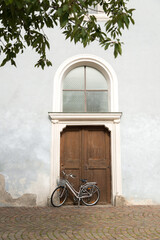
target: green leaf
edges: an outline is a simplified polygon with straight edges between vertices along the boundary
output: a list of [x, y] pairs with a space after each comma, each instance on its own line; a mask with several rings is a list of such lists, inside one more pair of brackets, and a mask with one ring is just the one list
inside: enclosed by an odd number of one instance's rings
[[58, 16], [61, 16], [63, 11], [62, 8], [58, 8], [57, 12]]
[[14, 60], [12, 58], [11, 61], [11, 65], [14, 65], [16, 68], [16, 64]]
[[134, 9], [129, 9], [128, 12], [131, 13], [136, 10]]
[[60, 21], [60, 25], [62, 29], [67, 23], [68, 21], [68, 18], [69, 14], [67, 12], [61, 16]]
[[2, 62], [0, 66], [1, 66], [1, 67], [5, 65], [7, 61], [6, 57]]
[[122, 55], [122, 51], [121, 44], [118, 44], [118, 51], [120, 55]]
[[114, 48], [114, 53], [115, 59], [118, 55], [118, 45], [119, 44], [115, 43]]
[[135, 24], [135, 22], [132, 18], [130, 19], [133, 25]]
[[49, 28], [53, 28], [53, 22], [51, 18], [49, 17], [45, 18], [44, 19], [44, 20], [46, 24], [47, 27]]
[[124, 17], [124, 22], [127, 28], [129, 27], [129, 20], [127, 16], [125, 14]]
[[52, 63], [48, 60], [46, 60], [47, 67], [48, 66], [52, 66]]
[[69, 7], [68, 4], [64, 4], [62, 8], [63, 10], [64, 11], [68, 11]]
[[104, 49], [107, 50], [110, 45], [110, 43], [106, 43]]
[[5, 0], [6, 5], [12, 4], [13, 2], [13, 0]]
[[16, 6], [17, 4], [18, 9], [22, 9], [24, 5], [23, 1], [19, 0], [15, 0]]

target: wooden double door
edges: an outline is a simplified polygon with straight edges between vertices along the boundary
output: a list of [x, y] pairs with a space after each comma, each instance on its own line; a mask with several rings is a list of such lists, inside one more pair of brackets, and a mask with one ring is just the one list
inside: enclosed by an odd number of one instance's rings
[[111, 165], [110, 142], [110, 133], [105, 127], [101, 126], [67, 126], [61, 134], [61, 148], [60, 157], [61, 171], [64, 170], [68, 173], [71, 173], [77, 176], [75, 179], [70, 179], [72, 182], [75, 188], [79, 189], [78, 188], [80, 184], [80, 180], [78, 179], [85, 178], [89, 181], [96, 181], [100, 190], [100, 199], [99, 204], [107, 204], [111, 203]]

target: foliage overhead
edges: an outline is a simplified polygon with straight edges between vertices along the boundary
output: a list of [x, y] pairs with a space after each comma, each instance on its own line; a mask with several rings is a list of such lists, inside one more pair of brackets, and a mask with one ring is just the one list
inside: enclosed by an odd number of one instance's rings
[[[24, 49], [29, 46], [39, 54], [39, 59], [35, 66], [44, 68], [45, 65], [50, 66], [51, 62], [47, 59], [46, 50], [50, 48], [49, 40], [44, 31], [46, 28], [53, 28], [56, 26], [60, 26], [65, 37], [76, 43], [79, 42], [85, 47], [96, 39], [102, 47], [106, 50], [111, 46], [113, 47], [114, 56], [117, 57], [117, 55], [122, 53], [120, 37], [122, 34], [122, 30], [129, 27], [130, 23], [135, 24], [132, 16], [134, 9], [129, 9], [127, 6], [129, 0], [61, 0], [0, 0], [0, 54], [3, 59], [0, 66], [4, 66], [7, 62], [11, 62], [11, 64], [16, 66], [15, 59], [18, 53], [23, 53]], [[100, 5], [107, 17], [108, 17], [102, 28], [94, 14], [89, 14], [91, 8], [94, 11], [97, 5]]]

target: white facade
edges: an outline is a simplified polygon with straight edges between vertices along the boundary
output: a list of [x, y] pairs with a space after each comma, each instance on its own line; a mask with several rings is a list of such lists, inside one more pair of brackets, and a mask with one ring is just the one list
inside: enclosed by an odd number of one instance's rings
[[[122, 56], [114, 59], [112, 51], [104, 51], [96, 42], [84, 49], [80, 44], [76, 45], [65, 40], [59, 29], [55, 29], [47, 32], [50, 39], [51, 49], [48, 55], [53, 63], [53, 66], [44, 70], [33, 68], [36, 61], [36, 55], [32, 51], [28, 50], [17, 59], [17, 68], [7, 65], [0, 69], [0, 137], [1, 141], [0, 148], [0, 174], [4, 176], [5, 182], [5, 190], [11, 194], [12, 198], [17, 198], [26, 193], [30, 193], [32, 198], [36, 197], [36, 205], [46, 205], [52, 187], [54, 175], [58, 174], [53, 163], [53, 128], [59, 125], [52, 124], [48, 117], [48, 112], [61, 112], [60, 91], [61, 93], [61, 82], [67, 71], [81, 62], [87, 62], [110, 75], [111, 82], [110, 113], [122, 112], [118, 130], [113, 132], [118, 135], [113, 140], [118, 148], [118, 150], [113, 150], [112, 156], [114, 156], [113, 164], [119, 164], [112, 174], [119, 185], [118, 191], [114, 184], [113, 198], [118, 194], [123, 196], [129, 204], [160, 204], [160, 192], [159, 188], [160, 176], [160, 159], [160, 124], [160, 110], [159, 106], [160, 100], [160, 74], [159, 61], [160, 49], [159, 45], [160, 39], [160, 17], [159, 13], [160, 3], [158, 0], [153, 2], [149, 1], [136, 0], [130, 2], [131, 7], [136, 9], [134, 15], [135, 25], [130, 27], [130, 31], [125, 31], [122, 39], [125, 43]], [[58, 124], [69, 124], [73, 121], [80, 125], [79, 115], [76, 119], [71, 119], [66, 123], [64, 116], [62, 120], [59, 115], [50, 114], [52, 121], [59, 120]], [[6, 201], [0, 198], [0, 206], [8, 206], [17, 204], [10, 200]], [[100, 117], [97, 121], [107, 125], [109, 122], [106, 115], [101, 121]], [[110, 128], [114, 128], [115, 124], [113, 115], [110, 121]], [[95, 120], [93, 116], [89, 121], [89, 124], [93, 124]], [[4, 185], [2, 181], [0, 185], [0, 191], [4, 190], [1, 186]], [[83, 118], [84, 124], [89, 119]]]

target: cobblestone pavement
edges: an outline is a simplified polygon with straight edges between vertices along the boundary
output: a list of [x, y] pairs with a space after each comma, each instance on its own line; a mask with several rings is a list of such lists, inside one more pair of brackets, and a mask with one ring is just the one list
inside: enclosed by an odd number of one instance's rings
[[140, 240], [144, 239], [149, 240], [160, 239], [160, 206], [115, 207], [98, 206], [90, 207], [63, 207], [59, 208], [48, 207], [40, 208], [10, 208], [8, 207], [0, 208], [0, 240], [47, 240], [54, 239], [63, 240], [72, 239], [76, 240], [81, 239], [90, 240], [105, 239], [114, 240], [129, 239], [133, 240], [136, 239]]

